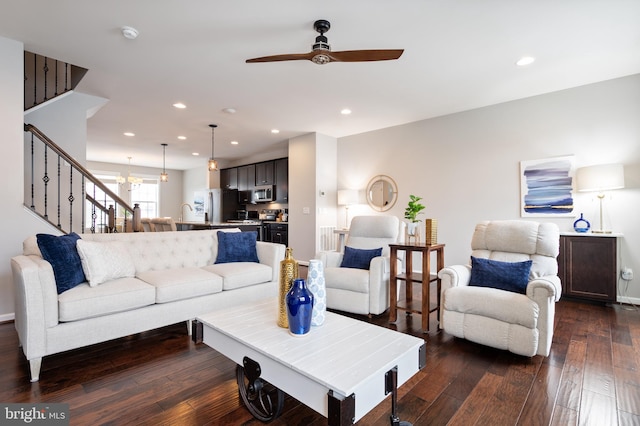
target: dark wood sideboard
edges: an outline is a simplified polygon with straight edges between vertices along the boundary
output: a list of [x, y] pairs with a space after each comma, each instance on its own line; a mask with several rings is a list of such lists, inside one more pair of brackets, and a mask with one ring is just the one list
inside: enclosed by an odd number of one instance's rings
[[562, 297], [581, 299], [609, 303], [615, 303], [617, 298], [618, 250], [618, 241], [620, 234], [586, 234], [568, 233], [560, 235], [560, 251], [558, 259], [559, 274], [562, 284]]

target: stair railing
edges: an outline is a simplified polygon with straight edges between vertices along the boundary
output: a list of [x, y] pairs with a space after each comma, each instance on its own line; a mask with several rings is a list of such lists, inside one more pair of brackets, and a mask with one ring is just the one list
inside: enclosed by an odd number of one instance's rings
[[[66, 233], [72, 232], [81, 233], [88, 231], [92, 233], [133, 232], [142, 231], [140, 209], [137, 203], [133, 208], [78, 162], [33, 125], [25, 123], [24, 131], [28, 134], [25, 139], [25, 155], [28, 159], [25, 163], [25, 198], [25, 205], [44, 220]], [[80, 193], [80, 205], [74, 203]], [[50, 167], [50, 162], [54, 162], [54, 167]]]

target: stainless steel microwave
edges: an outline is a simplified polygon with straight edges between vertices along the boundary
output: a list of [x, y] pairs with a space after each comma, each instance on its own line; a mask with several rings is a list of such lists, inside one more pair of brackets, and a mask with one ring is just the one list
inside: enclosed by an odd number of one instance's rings
[[274, 185], [265, 185], [263, 186], [256, 186], [253, 192], [253, 198], [255, 202], [270, 202], [274, 200]]

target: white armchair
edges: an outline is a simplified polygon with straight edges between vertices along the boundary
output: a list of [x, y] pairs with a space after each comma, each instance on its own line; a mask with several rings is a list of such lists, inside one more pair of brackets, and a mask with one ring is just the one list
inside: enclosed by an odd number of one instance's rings
[[401, 241], [404, 235], [404, 223], [400, 222], [398, 218], [393, 216], [357, 216], [352, 219], [346, 243], [346, 247], [357, 249], [382, 249], [381, 255], [371, 259], [368, 270], [355, 268], [341, 267], [344, 254], [337, 252], [321, 252], [317, 254], [316, 258], [321, 260], [324, 267], [327, 307], [342, 311], [366, 315], [382, 313], [389, 308], [389, 244]]
[[469, 285], [472, 275], [472, 265], [458, 265], [444, 268], [437, 274], [441, 280], [441, 326], [449, 334], [485, 345], [509, 351], [524, 356], [549, 355], [553, 334], [555, 303], [561, 298], [561, 283], [558, 276], [559, 230], [556, 224], [517, 220], [481, 222], [477, 225], [471, 242], [472, 256], [478, 259], [486, 259], [511, 263], [532, 261], [528, 279], [524, 275], [524, 294], [497, 288]]

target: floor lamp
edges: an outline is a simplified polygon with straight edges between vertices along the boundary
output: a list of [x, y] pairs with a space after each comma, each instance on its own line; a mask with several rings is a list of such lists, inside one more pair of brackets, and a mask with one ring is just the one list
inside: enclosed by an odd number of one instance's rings
[[349, 225], [349, 217], [348, 210], [350, 205], [357, 204], [358, 200], [358, 191], [354, 189], [344, 189], [342, 190], [338, 190], [338, 197], [337, 204], [341, 206], [345, 206], [346, 213], [345, 214], [345, 225], [344, 229], [348, 229]]
[[605, 164], [603, 165], [597, 165], [580, 168], [577, 171], [577, 189], [581, 192], [598, 192], [599, 204], [599, 212], [600, 228], [591, 232], [596, 233], [611, 233], [611, 230], [604, 230], [603, 215], [603, 201], [605, 196], [604, 191], [624, 188], [624, 169], [622, 164]]

